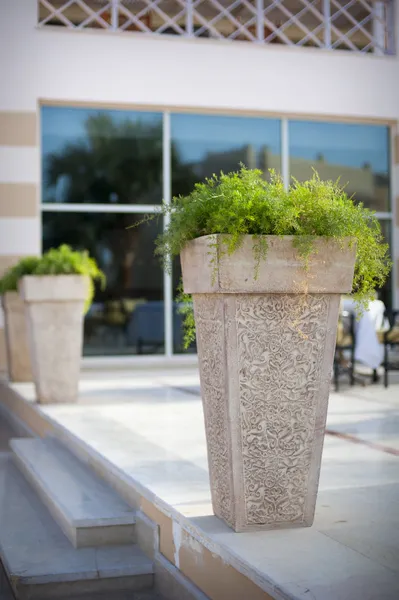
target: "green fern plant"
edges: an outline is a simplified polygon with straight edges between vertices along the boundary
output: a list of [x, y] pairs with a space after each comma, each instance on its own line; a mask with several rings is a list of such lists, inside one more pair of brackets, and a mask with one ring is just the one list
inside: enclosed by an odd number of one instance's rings
[[[243, 166], [240, 171], [213, 177], [197, 184], [188, 196], [174, 198], [170, 205], [163, 204], [158, 214], [169, 216], [166, 230], [157, 238], [156, 251], [166, 269], [170, 271], [173, 260], [190, 240], [201, 236], [213, 234], [226, 234], [219, 252], [233, 254], [241, 245], [245, 235], [252, 235], [255, 264], [255, 279], [261, 261], [267, 259], [267, 245], [265, 235], [294, 236], [293, 245], [297, 247], [306, 269], [312, 254], [315, 239], [320, 236], [331, 238], [342, 244], [344, 238], [351, 238], [356, 245], [356, 259], [352, 293], [361, 311], [365, 308], [374, 295], [375, 289], [383, 285], [390, 271], [391, 263], [388, 254], [388, 245], [384, 243], [379, 223], [373, 212], [365, 208], [362, 203], [356, 204], [345, 192], [344, 188], [337, 182], [321, 180], [316, 172], [310, 180], [302, 183], [294, 179], [290, 187], [286, 189], [281, 177], [270, 170], [270, 180], [266, 181], [261, 170], [250, 170]], [[216, 245], [210, 248], [210, 261], [216, 265], [217, 250]], [[193, 319], [190, 315], [186, 330], [193, 329]]]
[[0, 295], [9, 292], [16, 292], [18, 289], [18, 282], [21, 277], [25, 275], [31, 275], [36, 268], [40, 260], [39, 257], [28, 256], [23, 258], [15, 265], [9, 268], [0, 279]]
[[195, 325], [195, 321], [192, 300], [191, 295], [184, 292], [182, 279], [178, 287], [176, 299], [178, 306], [178, 313], [182, 315], [183, 319], [183, 346], [185, 350], [196, 340]]
[[88, 311], [93, 300], [95, 289], [95, 282], [98, 281], [103, 290], [106, 284], [106, 279], [105, 275], [99, 268], [95, 260], [89, 256], [88, 251], [80, 251], [74, 250], [69, 246], [65, 244], [57, 248], [53, 248], [44, 254], [32, 274], [35, 275], [66, 275], [73, 274], [87, 276], [89, 280], [89, 291], [85, 306], [85, 312]]
[[41, 257], [26, 257], [22, 259], [14, 266], [7, 270], [0, 280], [0, 295], [8, 291], [17, 291], [19, 279], [25, 275], [52, 275], [75, 274], [87, 276], [89, 279], [89, 293], [85, 305], [85, 313], [89, 309], [93, 299], [95, 289], [94, 282], [97, 280], [104, 289], [106, 282], [105, 275], [99, 268], [95, 260], [89, 256], [88, 251], [74, 251], [67, 245], [61, 245], [60, 247], [51, 249]]

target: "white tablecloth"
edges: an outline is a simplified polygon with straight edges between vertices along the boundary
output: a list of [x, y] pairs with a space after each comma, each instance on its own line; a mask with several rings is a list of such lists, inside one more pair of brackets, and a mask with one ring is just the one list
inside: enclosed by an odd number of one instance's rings
[[[370, 303], [368, 311], [365, 311], [360, 319], [355, 321], [355, 334], [356, 338], [355, 351], [355, 360], [360, 362], [372, 369], [378, 368], [382, 364], [384, 352], [383, 345], [379, 343], [376, 331], [378, 329], [385, 329], [386, 325], [384, 317], [385, 306], [381, 301], [377, 300]], [[349, 298], [343, 298], [342, 303], [343, 310], [356, 314], [354, 301]]]

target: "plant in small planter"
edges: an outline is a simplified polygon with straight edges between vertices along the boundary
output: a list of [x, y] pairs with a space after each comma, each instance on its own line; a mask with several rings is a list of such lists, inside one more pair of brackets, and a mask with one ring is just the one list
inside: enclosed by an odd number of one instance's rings
[[5, 321], [5, 334], [8, 375], [10, 380], [14, 382], [27, 382], [32, 381], [32, 373], [30, 357], [27, 338], [24, 303], [19, 296], [18, 291], [18, 282], [22, 276], [31, 274], [37, 266], [39, 259], [38, 257], [24, 257], [15, 265], [8, 269], [0, 280], [0, 292]]
[[305, 183], [294, 181], [287, 191], [280, 177], [272, 172], [270, 181], [266, 181], [260, 171], [243, 168], [238, 173], [222, 174], [196, 186], [189, 196], [176, 198], [160, 212], [169, 216], [169, 224], [158, 240], [157, 250], [168, 269], [173, 258], [180, 253], [185, 293], [192, 294], [194, 308], [213, 506], [215, 513], [237, 531], [312, 525], [314, 516], [341, 293], [353, 292], [359, 305], [365, 307], [375, 288], [383, 283], [391, 267], [377, 218], [360, 204], [356, 205], [336, 182], [321, 181], [317, 175]]
[[83, 316], [90, 306], [94, 293], [94, 282], [97, 280], [105, 286], [105, 276], [87, 252], [73, 251], [68, 245], [63, 245], [58, 248], [49, 250], [38, 262], [30, 275], [23, 276], [19, 283], [19, 292], [25, 304], [33, 374], [38, 401], [42, 403], [59, 402], [69, 403], [77, 400], [83, 337]]

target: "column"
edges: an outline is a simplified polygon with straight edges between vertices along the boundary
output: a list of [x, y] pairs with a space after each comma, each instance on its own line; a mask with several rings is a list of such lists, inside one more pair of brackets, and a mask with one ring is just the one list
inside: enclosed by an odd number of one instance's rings
[[[27, 2], [23, 0], [14, 0], [4, 9], [0, 23], [0, 52], [3, 57], [2, 82], [0, 86], [0, 278], [7, 268], [15, 264], [22, 256], [38, 254], [41, 248], [40, 232], [39, 199], [40, 168], [38, 134], [37, 102], [35, 89], [37, 78], [35, 66], [35, 56], [34, 39], [37, 20], [37, 9], [36, 2]], [[0, 371], [4, 371], [6, 366], [4, 335], [4, 317], [0, 308]], [[21, 43], [22, 38], [26, 43]]]
[[373, 3], [373, 28], [374, 54], [379, 55], [385, 55], [385, 11], [384, 2], [378, 1]]

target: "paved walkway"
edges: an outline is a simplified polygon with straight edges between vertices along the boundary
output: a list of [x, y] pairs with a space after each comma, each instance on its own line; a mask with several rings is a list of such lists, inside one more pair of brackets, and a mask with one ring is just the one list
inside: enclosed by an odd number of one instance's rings
[[[0, 600], [14, 600], [14, 596], [12, 592], [6, 575], [1, 560], [0, 561]], [[13, 437], [13, 433], [11, 429], [6, 422], [0, 415], [0, 454], [8, 450], [8, 443], [10, 438]]]
[[[340, 394], [331, 393], [316, 515], [314, 527], [307, 529], [235, 534], [212, 515], [202, 410], [197, 371], [186, 369], [165, 371], [87, 373], [82, 376], [79, 404], [42, 406], [43, 411], [90, 445], [134, 480], [149, 490], [210, 540], [222, 546], [243, 563], [251, 566], [257, 575], [282, 587], [285, 597], [327, 600], [398, 600], [399, 593], [399, 385], [393, 385], [386, 389], [379, 385], [344, 389]], [[21, 384], [16, 388], [27, 397], [33, 399], [33, 387]]]
[[8, 450], [8, 443], [12, 436], [13, 438], [13, 433], [11, 429], [4, 419], [3, 419], [0, 414], [0, 452], [3, 452]]

